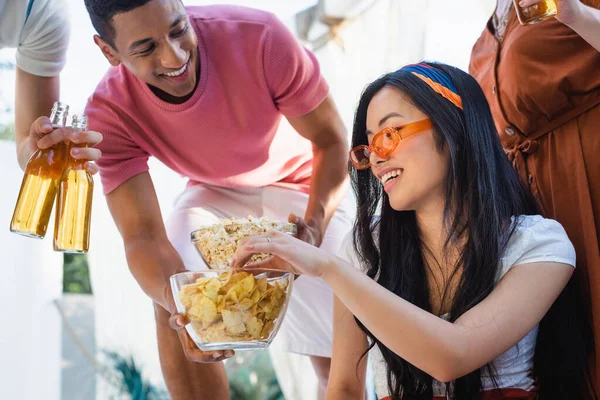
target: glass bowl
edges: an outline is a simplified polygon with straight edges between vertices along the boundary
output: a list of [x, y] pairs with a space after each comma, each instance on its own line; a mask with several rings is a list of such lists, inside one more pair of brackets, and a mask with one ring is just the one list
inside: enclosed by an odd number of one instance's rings
[[[221, 269], [230, 267], [230, 264], [240, 241], [249, 237], [265, 233], [268, 229], [272, 229], [287, 233], [295, 236], [297, 232], [297, 228], [295, 224], [291, 223], [268, 220], [264, 218], [250, 218], [248, 219], [225, 219], [218, 223], [200, 228], [191, 233], [191, 240], [194, 245], [205, 262], [211, 269]], [[251, 263], [263, 260], [270, 256], [267, 254], [257, 254], [248, 262]]]
[[236, 269], [229, 268], [221, 270], [189, 271], [171, 276], [170, 280], [172, 291], [178, 312], [187, 316], [190, 321], [185, 327], [191, 338], [202, 351], [211, 351], [232, 349], [238, 351], [265, 349], [270, 345], [279, 330], [287, 309], [293, 286], [293, 274], [286, 271], [254, 268]]

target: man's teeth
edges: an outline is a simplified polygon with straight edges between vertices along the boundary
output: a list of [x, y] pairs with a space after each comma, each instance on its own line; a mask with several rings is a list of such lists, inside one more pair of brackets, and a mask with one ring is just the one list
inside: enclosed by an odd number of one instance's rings
[[390, 180], [397, 177], [398, 176], [402, 173], [402, 170], [400, 169], [396, 169], [398, 170], [391, 171], [382, 176], [381, 181], [384, 184], [388, 182]]
[[163, 75], [171, 77], [175, 77], [179, 76], [184, 73], [187, 67], [187, 64], [185, 64], [180, 70], [169, 73], [166, 73]]

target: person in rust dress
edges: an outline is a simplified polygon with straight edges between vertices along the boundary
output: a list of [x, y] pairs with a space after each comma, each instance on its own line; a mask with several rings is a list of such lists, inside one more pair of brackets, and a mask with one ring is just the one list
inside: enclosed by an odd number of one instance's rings
[[[522, 179], [537, 199], [545, 216], [557, 220], [563, 225], [576, 248], [577, 266], [574, 284], [584, 305], [581, 310], [573, 310], [576, 318], [584, 318], [590, 311], [594, 330], [596, 354], [600, 354], [600, 99], [600, 0], [558, 0], [558, 16], [537, 24], [522, 26], [518, 21], [512, 0], [499, 0], [495, 12], [473, 49], [469, 71], [480, 83], [490, 104], [503, 147]], [[596, 392], [600, 392], [600, 356], [594, 362], [593, 380]], [[521, 5], [528, 6], [540, 0], [522, 0]]]

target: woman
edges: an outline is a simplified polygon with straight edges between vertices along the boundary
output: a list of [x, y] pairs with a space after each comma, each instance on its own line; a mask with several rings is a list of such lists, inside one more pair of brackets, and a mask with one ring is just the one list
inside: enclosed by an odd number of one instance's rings
[[[545, 216], [555, 219], [563, 225], [575, 247], [577, 255], [577, 268], [573, 282], [581, 294], [583, 304], [575, 307], [582, 320], [592, 315], [596, 341], [596, 354], [600, 343], [600, 187], [600, 68], [600, 0], [557, 0], [558, 17], [533, 25], [523, 26], [519, 24], [512, 0], [498, 0], [496, 11], [473, 49], [469, 71], [479, 82], [488, 100], [502, 144], [522, 179], [537, 199]], [[600, 357], [595, 360], [595, 380], [596, 392], [600, 386]], [[522, 6], [530, 6], [540, 0], [521, 0]]]
[[[334, 323], [334, 351], [327, 399], [359, 399], [364, 394], [365, 354], [372, 347], [378, 397], [396, 399], [428, 399], [446, 396], [458, 399], [535, 398], [538, 387], [544, 399], [585, 399], [586, 351], [580, 346], [578, 321], [570, 319], [569, 297], [560, 298], [549, 313], [557, 343], [549, 342], [537, 327], [571, 277], [576, 253], [559, 223], [537, 216], [535, 202], [524, 189], [502, 150], [484, 94], [474, 79], [462, 71], [440, 64], [420, 64], [402, 68], [373, 82], [362, 95], [355, 118], [353, 133], [352, 180], [358, 203], [358, 214], [352, 240], [347, 241], [345, 260], [275, 231], [250, 239], [239, 248], [232, 265], [241, 267], [253, 253], [264, 252], [276, 255], [268, 265], [325, 279], [336, 295]], [[565, 318], [571, 326], [556, 322]], [[381, 206], [381, 218], [374, 219]]]

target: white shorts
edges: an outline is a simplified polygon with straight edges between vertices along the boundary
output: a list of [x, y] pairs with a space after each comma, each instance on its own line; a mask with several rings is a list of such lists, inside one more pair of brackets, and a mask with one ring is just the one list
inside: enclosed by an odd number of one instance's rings
[[[272, 186], [260, 188], [244, 188], [234, 189], [203, 185], [188, 186], [175, 202], [174, 210], [167, 221], [166, 228], [169, 239], [182, 258], [185, 266], [189, 270], [203, 270], [208, 269], [190, 239], [190, 233], [203, 225], [218, 222], [218, 219], [231, 217], [242, 218], [249, 216], [264, 216], [271, 219], [286, 221], [290, 212], [303, 217], [308, 203], [308, 195], [302, 192]], [[329, 287], [321, 279], [301, 276], [295, 282], [287, 313], [279, 335], [283, 341], [285, 350], [293, 353], [330, 358], [332, 353], [332, 333], [333, 295]], [[342, 240], [351, 229], [351, 214], [352, 206], [346, 197], [329, 223], [321, 248], [336, 254], [340, 248]]]

